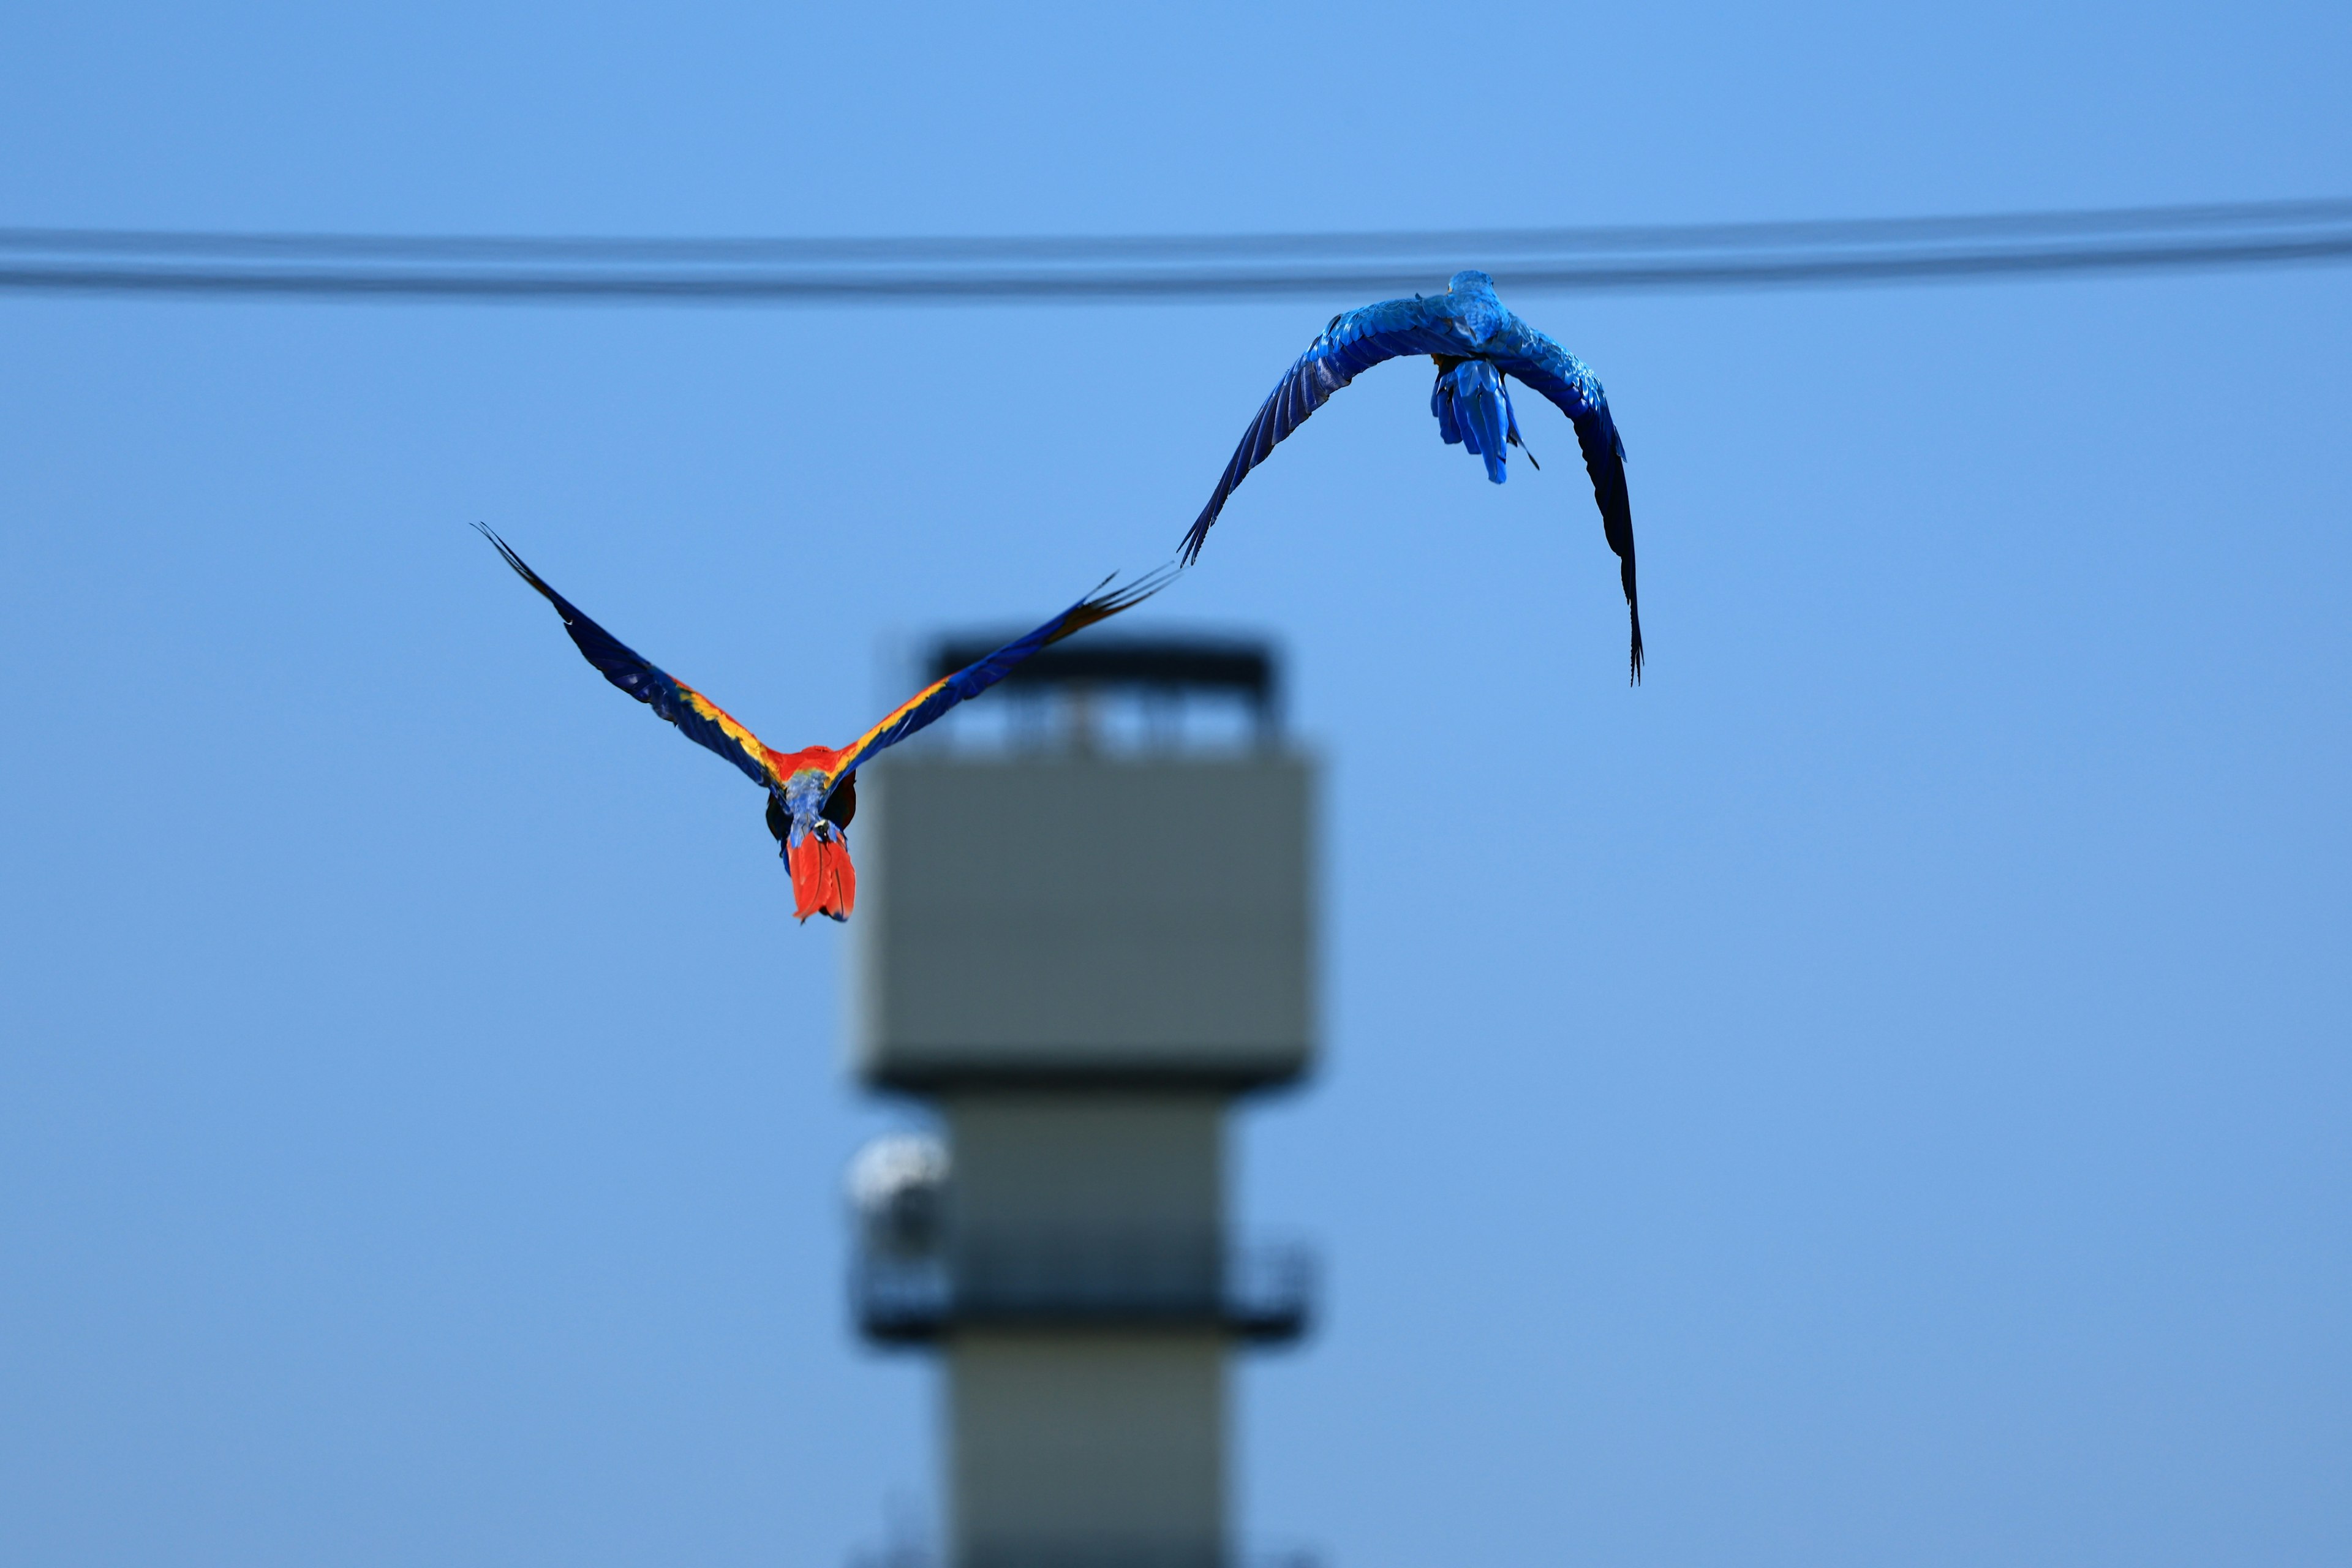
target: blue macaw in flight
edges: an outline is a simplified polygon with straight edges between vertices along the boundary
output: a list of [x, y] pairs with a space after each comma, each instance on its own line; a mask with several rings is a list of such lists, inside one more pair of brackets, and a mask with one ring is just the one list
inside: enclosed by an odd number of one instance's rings
[[1381, 302], [1338, 315], [1286, 373], [1250, 425], [1211, 498], [1184, 539], [1181, 558], [1187, 566], [1196, 559], [1223, 507], [1246, 474], [1336, 392], [1370, 366], [1402, 355], [1428, 353], [1438, 367], [1431, 405], [1444, 439], [1480, 457], [1493, 483], [1506, 481], [1507, 445], [1524, 449], [1505, 378], [1514, 377], [1552, 401], [1573, 422], [1602, 518], [1606, 541], [1618, 558], [1632, 624], [1631, 672], [1638, 684], [1644, 658], [1638, 615], [1633, 534], [1623, 467], [1625, 454], [1601, 384], [1587, 366], [1544, 334], [1528, 326], [1500, 302], [1488, 274], [1465, 269], [1453, 276], [1446, 294]]

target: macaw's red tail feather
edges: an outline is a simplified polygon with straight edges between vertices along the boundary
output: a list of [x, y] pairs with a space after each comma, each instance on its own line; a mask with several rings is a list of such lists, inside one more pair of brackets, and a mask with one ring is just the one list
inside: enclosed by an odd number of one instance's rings
[[837, 838], [825, 838], [811, 834], [791, 848], [787, 857], [798, 919], [803, 921], [819, 912], [837, 921], [846, 920], [854, 909], [856, 895], [856, 875], [846, 843]]

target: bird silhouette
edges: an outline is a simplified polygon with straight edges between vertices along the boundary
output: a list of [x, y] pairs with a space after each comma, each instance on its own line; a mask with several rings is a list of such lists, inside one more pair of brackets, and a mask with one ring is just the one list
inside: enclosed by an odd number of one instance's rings
[[1102, 586], [1031, 631], [926, 687], [845, 748], [813, 746], [787, 753], [772, 750], [704, 695], [657, 668], [615, 638], [548, 584], [493, 531], [477, 524], [510, 567], [553, 605], [575, 646], [606, 679], [677, 727], [685, 736], [727, 760], [768, 791], [766, 821], [789, 870], [799, 921], [821, 913], [837, 921], [846, 920], [856, 905], [856, 878], [845, 832], [856, 812], [855, 772], [876, 754], [927, 727], [960, 702], [981, 694], [1040, 649], [1138, 605], [1167, 584], [1173, 572], [1169, 567], [1123, 587]]
[[1621, 581], [1631, 619], [1631, 676], [1638, 683], [1644, 661], [1636, 589], [1635, 553], [1622, 445], [1600, 383], [1584, 363], [1502, 305], [1486, 273], [1465, 269], [1453, 276], [1446, 294], [1381, 302], [1337, 315], [1286, 374], [1251, 423], [1204, 509], [1185, 536], [1179, 559], [1192, 563], [1228, 499], [1249, 472], [1338, 390], [1370, 366], [1406, 354], [1429, 354], [1438, 368], [1431, 405], [1444, 440], [1482, 458], [1490, 480], [1506, 481], [1507, 447], [1523, 447], [1506, 378], [1515, 378], [1553, 402], [1573, 422], [1601, 516], [1606, 542], [1621, 562]]

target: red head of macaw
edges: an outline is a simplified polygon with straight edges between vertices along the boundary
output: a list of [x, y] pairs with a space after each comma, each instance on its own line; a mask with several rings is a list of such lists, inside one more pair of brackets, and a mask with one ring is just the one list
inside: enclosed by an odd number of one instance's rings
[[478, 524], [510, 566], [555, 607], [575, 646], [610, 682], [646, 705], [692, 740], [729, 761], [768, 791], [767, 822], [789, 869], [797, 919], [821, 914], [843, 921], [856, 906], [856, 877], [845, 833], [856, 810], [855, 771], [877, 753], [925, 728], [960, 702], [982, 692], [1038, 650], [1142, 602], [1172, 580], [1168, 569], [1124, 587], [1098, 589], [1034, 629], [920, 690], [845, 748], [815, 746], [791, 752], [775, 752], [709, 700], [635, 653], [559, 595], [488, 528]]
[[800, 919], [818, 911], [842, 921], [855, 909], [856, 876], [845, 832], [856, 812], [856, 773], [841, 772], [843, 751], [813, 746], [789, 755], [768, 752], [772, 773], [785, 777], [782, 788], [771, 788], [766, 818], [787, 863]]

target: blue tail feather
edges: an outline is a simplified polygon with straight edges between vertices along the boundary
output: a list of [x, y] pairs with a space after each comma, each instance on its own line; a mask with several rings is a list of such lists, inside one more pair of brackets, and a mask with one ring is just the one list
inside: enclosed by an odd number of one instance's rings
[[1441, 374], [1433, 386], [1431, 405], [1433, 413], [1438, 421], [1443, 439], [1447, 445], [1461, 445], [1464, 440], [1464, 433], [1455, 416], [1453, 395], [1446, 377]]

